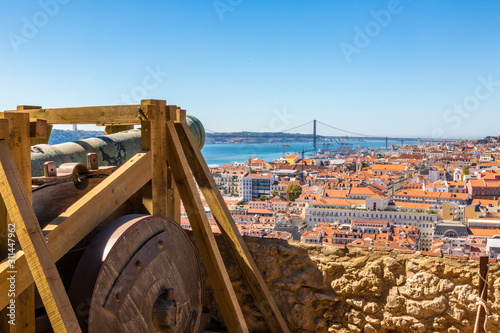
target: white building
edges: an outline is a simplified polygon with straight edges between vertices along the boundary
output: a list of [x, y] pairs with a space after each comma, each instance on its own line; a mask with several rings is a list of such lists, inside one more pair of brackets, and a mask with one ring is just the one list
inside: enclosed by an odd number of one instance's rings
[[500, 258], [500, 238], [492, 238], [487, 240], [486, 249], [486, 254], [491, 258]]
[[256, 201], [263, 196], [270, 197], [271, 193], [271, 187], [274, 183], [279, 178], [269, 173], [264, 173], [262, 174], [248, 174], [242, 178], [241, 186], [243, 194], [243, 199], [246, 201]]

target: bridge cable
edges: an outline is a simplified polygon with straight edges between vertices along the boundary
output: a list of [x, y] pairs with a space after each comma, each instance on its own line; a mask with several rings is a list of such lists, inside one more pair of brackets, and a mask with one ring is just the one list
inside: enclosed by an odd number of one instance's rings
[[338, 128], [324, 123], [318, 120], [317, 119], [317, 123], [319, 123], [323, 125], [339, 131], [355, 135], [359, 136], [368, 137], [375, 137], [377, 136], [363, 134], [349, 131]]

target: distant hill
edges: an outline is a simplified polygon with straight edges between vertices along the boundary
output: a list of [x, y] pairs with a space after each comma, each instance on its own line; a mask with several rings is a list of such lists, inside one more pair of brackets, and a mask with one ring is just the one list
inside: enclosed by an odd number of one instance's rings
[[71, 130], [63, 130], [53, 129], [50, 136], [49, 144], [57, 144], [66, 142], [70, 142], [100, 136], [104, 135], [102, 131], [97, 131], [75, 130], [77, 131]]
[[[246, 144], [253, 143], [277, 143], [299, 141], [311, 141], [312, 143], [313, 138], [312, 134], [297, 134], [269, 132], [265, 133], [257, 132], [236, 132], [220, 133], [206, 133], [206, 144], [213, 144], [240, 143]], [[103, 132], [99, 131], [73, 130], [63, 130], [53, 129], [51, 135], [49, 144], [56, 144], [66, 142], [70, 142], [93, 137], [102, 136]], [[325, 140], [331, 137], [318, 135], [316, 140]]]

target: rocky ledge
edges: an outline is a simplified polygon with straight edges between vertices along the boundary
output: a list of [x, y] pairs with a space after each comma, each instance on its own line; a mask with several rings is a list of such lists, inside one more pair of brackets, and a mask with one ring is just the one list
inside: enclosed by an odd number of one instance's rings
[[[478, 273], [479, 261], [453, 257], [430, 257], [417, 253], [404, 253], [387, 250], [334, 247], [266, 239], [244, 238], [251, 252], [292, 332], [363, 332], [367, 333], [378, 332], [473, 332], [477, 310], [476, 301], [479, 280]], [[229, 273], [250, 329], [256, 332], [267, 332], [266, 326], [262, 315], [254, 304], [250, 293], [221, 236], [217, 239]], [[488, 305], [490, 309], [486, 327], [489, 332], [500, 332], [500, 262], [490, 262], [489, 267]], [[206, 281], [204, 302], [205, 310], [210, 312], [215, 322], [224, 323], [208, 281]]]

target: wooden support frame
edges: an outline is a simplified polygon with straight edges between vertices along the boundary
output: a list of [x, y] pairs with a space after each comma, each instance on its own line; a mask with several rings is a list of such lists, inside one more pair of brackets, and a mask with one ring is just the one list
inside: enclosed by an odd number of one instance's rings
[[179, 186], [179, 191], [192, 227], [193, 233], [205, 267], [213, 288], [227, 327], [230, 332], [249, 332], [243, 315], [217, 245], [208, 220], [203, 208], [192, 174], [182, 148], [182, 145], [176, 133], [173, 121], [169, 121], [166, 125], [167, 127], [168, 149], [167, 154], [169, 163], [172, 168], [172, 172], [176, 182]]
[[8, 139], [9, 135], [9, 120], [7, 119], [0, 119], [0, 140], [7, 139]]
[[[150, 202], [145, 205], [152, 214], [168, 216], [180, 223], [180, 199], [182, 199], [191, 224], [196, 241], [227, 326], [230, 332], [248, 332], [248, 328], [208, 221], [196, 186], [197, 182], [211, 209], [227, 242], [232, 250], [256, 302], [272, 332], [289, 332], [287, 327], [277, 307], [216, 186], [205, 162], [185, 121], [186, 111], [176, 106], [167, 106], [165, 100], [144, 100], [138, 105], [49, 109], [33, 106], [19, 106], [17, 111], [0, 113], [0, 155], [3, 149], [1, 139], [5, 134], [5, 120], [12, 113], [26, 112], [25, 116], [35, 120], [32, 124], [32, 140], [45, 140], [42, 133], [46, 127], [50, 136], [51, 124], [90, 124], [105, 125], [111, 131], [128, 129], [134, 125], [141, 124], [143, 149], [150, 150], [136, 155], [45, 227], [42, 233], [14, 167], [9, 169], [3, 168], [9, 157], [0, 156], [0, 192], [7, 200], [9, 213], [21, 227], [23, 251], [16, 252], [17, 290], [22, 291], [35, 281], [39, 289], [53, 327], [56, 332], [65, 331], [78, 332], [79, 328], [54, 264], [124, 202], [142, 188], [146, 199], [149, 192]], [[8, 261], [0, 262], [0, 293], [7, 293]], [[8, 301], [0, 298], [0, 308], [6, 307]], [[115, 200], [106, 200], [112, 195]]]
[[81, 332], [75, 315], [73, 311], [56, 267], [45, 243], [41, 230], [13, 158], [12, 157], [7, 142], [1, 140], [0, 145], [0, 193], [5, 204], [11, 222], [15, 227], [16, 234], [26, 256], [27, 262], [40, 294], [53, 328], [55, 332]]
[[77, 107], [69, 108], [60, 108], [44, 109], [40, 107], [26, 106], [20, 106], [17, 110], [24, 110], [30, 113], [30, 118], [46, 120], [48, 124], [93, 124], [103, 126], [132, 125], [140, 125], [140, 120], [138, 117], [138, 108], [140, 107], [143, 113], [147, 115], [151, 109], [142, 105], [118, 105], [114, 106]]
[[166, 154], [167, 147], [166, 138], [166, 129], [165, 124], [170, 117], [167, 113], [166, 101], [156, 100], [142, 100], [140, 105], [146, 107], [150, 106], [150, 111], [148, 115], [151, 120], [150, 133], [150, 147], [153, 166], [152, 181], [152, 192], [151, 196], [152, 204], [152, 214], [157, 215], [167, 216], [167, 188], [168, 168]]
[[[54, 261], [56, 262], [108, 216], [146, 184], [151, 179], [152, 167], [150, 152], [138, 153], [94, 188], [43, 229], [45, 236], [48, 241], [47, 246]], [[20, 291], [26, 289], [33, 281], [27, 263], [24, 251], [18, 251], [16, 255], [17, 283], [16, 289]], [[8, 262], [4, 261], [0, 264], [0, 294], [4, 295], [8, 292], [9, 286], [6, 279], [8, 275]], [[8, 300], [0, 297], [0, 309], [8, 305]], [[114, 200], [109, 200], [110, 193], [114, 193]]]
[[290, 332], [269, 290], [252, 257], [250, 252], [237, 228], [231, 215], [213, 179], [206, 163], [185, 121], [185, 115], [180, 114], [179, 122], [175, 123], [175, 129], [180, 141], [184, 143], [183, 146], [186, 157], [192, 172], [201, 191], [215, 219], [241, 270], [244, 278], [251, 291], [257, 306], [262, 313], [265, 319], [269, 329], [273, 332]]
[[116, 133], [129, 130], [134, 129], [134, 125], [118, 125], [112, 126], [110, 125], [105, 127], [104, 135], [107, 135]]
[[[4, 137], [7, 140], [9, 149], [20, 175], [26, 193], [30, 202], [32, 197], [31, 188], [31, 171], [30, 148], [30, 120], [27, 113], [19, 112], [8, 112], [4, 114], [4, 118], [2, 121], [8, 125], [8, 135]], [[8, 330], [12, 332], [18, 329], [22, 329], [27, 332], [35, 332], [35, 285], [31, 284], [28, 288], [18, 293], [15, 299], [16, 305], [16, 326], [9, 325]], [[0, 212], [0, 224], [2, 224], [2, 233], [8, 226], [9, 221], [7, 209], [0, 196], [0, 201], [2, 201]], [[17, 235], [12, 239], [19, 245]], [[9, 242], [7, 237], [1, 241], [3, 247], [3, 241]], [[6, 325], [4, 318], [2, 318], [2, 324]], [[1, 258], [4, 258], [3, 252]], [[6, 314], [2, 311], [2, 315]]]

